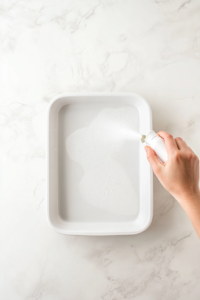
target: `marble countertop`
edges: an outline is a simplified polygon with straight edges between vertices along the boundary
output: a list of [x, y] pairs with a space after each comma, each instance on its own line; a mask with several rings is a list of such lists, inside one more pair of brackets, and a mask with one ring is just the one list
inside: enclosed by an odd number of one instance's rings
[[135, 92], [140, 94], [150, 102], [153, 113], [154, 131], [165, 130], [176, 136], [181, 136], [200, 157], [199, 131], [200, 125], [200, 0], [70, 0], [2, 0], [0, 6], [0, 58], [1, 63], [0, 82], [0, 122], [1, 126], [0, 169], [0, 299], [5, 300], [156, 300], [200, 300], [200, 242], [186, 214], [180, 206], [154, 177], [154, 216], [152, 224], [145, 232], [135, 236], [103, 237], [70, 237], [58, 234], [49, 227], [46, 218], [45, 185], [46, 178], [45, 169], [46, 110], [51, 99], [60, 93], [69, 92]]

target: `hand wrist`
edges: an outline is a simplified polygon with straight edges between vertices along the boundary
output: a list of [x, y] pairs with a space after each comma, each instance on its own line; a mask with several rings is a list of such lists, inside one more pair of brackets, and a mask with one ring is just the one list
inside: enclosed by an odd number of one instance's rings
[[200, 239], [200, 217], [199, 219], [200, 213], [200, 192], [189, 195], [180, 197], [182, 198], [177, 199], [181, 205], [188, 215]]
[[187, 193], [180, 195], [178, 195], [175, 197], [176, 199], [186, 211], [191, 210], [189, 209], [193, 209], [193, 206], [198, 207], [200, 207], [200, 191], [198, 191], [194, 193]]

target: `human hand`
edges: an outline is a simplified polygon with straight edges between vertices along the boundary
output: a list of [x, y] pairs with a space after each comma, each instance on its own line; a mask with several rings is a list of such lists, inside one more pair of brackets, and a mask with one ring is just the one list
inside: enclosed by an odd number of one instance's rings
[[200, 239], [200, 201], [199, 178], [199, 160], [195, 153], [191, 149], [180, 137], [174, 139], [172, 135], [162, 131], [157, 133], [160, 137], [164, 139], [168, 155], [168, 159], [166, 163], [161, 163], [158, 158], [154, 150], [147, 146], [145, 147], [147, 154], [147, 158], [155, 174], [158, 178], [161, 183], [176, 199], [181, 205], [184, 209], [188, 215]]
[[147, 158], [155, 174], [158, 178], [162, 185], [180, 202], [184, 201], [184, 200], [200, 194], [199, 189], [199, 159], [188, 145], [179, 137], [175, 138], [167, 132], [161, 131], [157, 133], [160, 137], [164, 139], [168, 155], [168, 161], [162, 164], [158, 159], [156, 154], [153, 149], [147, 146], [146, 145], [145, 149], [147, 153]]

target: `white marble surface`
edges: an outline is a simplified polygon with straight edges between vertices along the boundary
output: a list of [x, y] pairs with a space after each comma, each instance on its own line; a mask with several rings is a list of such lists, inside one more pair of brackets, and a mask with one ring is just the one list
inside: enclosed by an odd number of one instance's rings
[[57, 234], [47, 224], [45, 212], [45, 148], [46, 108], [53, 96], [63, 92], [102, 91], [136, 92], [147, 98], [152, 108], [155, 131], [166, 130], [173, 134], [182, 136], [200, 157], [199, 129], [200, 125], [200, 0], [72, 0], [1, 0], [0, 5], [0, 60], [1, 64], [0, 83], [0, 131], [0, 159], [0, 299], [5, 300], [165, 300], [200, 300], [200, 242], [185, 212], [154, 178], [154, 216], [153, 223], [147, 231], [136, 236], [106, 237], [68, 237]]

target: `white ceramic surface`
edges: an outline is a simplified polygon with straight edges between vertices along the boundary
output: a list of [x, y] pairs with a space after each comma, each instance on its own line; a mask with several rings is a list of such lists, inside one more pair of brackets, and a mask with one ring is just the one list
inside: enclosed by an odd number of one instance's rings
[[[148, 228], [152, 220], [153, 206], [152, 191], [153, 193], [152, 171], [146, 158], [146, 154], [139, 135], [137, 139], [130, 139], [124, 138], [126, 131], [120, 138], [120, 129], [123, 129], [123, 123], [120, 123], [121, 117], [112, 122], [108, 119], [107, 132], [113, 123], [117, 129], [111, 131], [111, 136], [117, 132], [117, 139], [125, 140], [123, 147], [116, 152], [114, 157], [115, 165], [111, 164], [110, 168], [117, 168], [113, 171], [108, 169], [109, 158], [111, 154], [107, 156], [103, 153], [103, 159], [98, 157], [100, 165], [104, 164], [102, 177], [97, 176], [100, 166], [96, 166], [96, 160], [91, 164], [95, 164], [92, 176], [97, 180], [87, 183], [86, 179], [83, 184], [89, 185], [83, 189], [88, 189], [89, 197], [94, 184], [97, 188], [92, 197], [97, 198], [101, 190], [111, 189], [110, 196], [106, 198], [107, 204], [114, 198], [115, 203], [111, 203], [112, 206], [129, 206], [128, 198], [130, 197], [133, 204], [137, 201], [138, 211], [136, 215], [130, 212], [126, 213], [126, 207], [122, 207], [117, 214], [110, 211], [106, 211], [106, 205], [103, 209], [90, 204], [83, 196], [80, 191], [80, 183], [83, 177], [87, 175], [85, 169], [78, 163], [70, 158], [66, 150], [66, 141], [69, 136], [78, 130], [87, 128], [97, 117], [101, 113], [111, 108], [114, 112], [120, 109], [126, 113], [123, 118], [131, 118], [134, 124], [134, 118], [138, 119], [136, 127], [130, 127], [131, 131], [135, 129], [137, 133], [145, 133], [150, 131], [152, 127], [152, 123], [151, 110], [147, 101], [137, 94], [119, 93], [92, 93], [84, 94], [66, 94], [60, 95], [53, 99], [48, 108], [47, 154], [47, 214], [50, 225], [59, 233], [74, 235], [114, 235], [135, 234], [143, 231]], [[119, 180], [118, 186], [114, 185], [114, 190], [108, 184], [112, 185], [112, 180], [118, 170], [119, 174], [125, 172], [127, 179], [121, 174]], [[92, 147], [98, 147], [98, 141], [102, 132], [102, 128], [97, 128], [94, 134], [97, 135], [96, 143], [93, 137], [92, 143]], [[89, 151], [88, 144], [84, 144], [80, 150], [81, 153]], [[102, 186], [102, 182], [108, 171], [112, 173], [108, 174], [106, 185]], [[118, 193], [122, 192], [121, 197], [117, 198], [116, 189], [118, 189]], [[76, 151], [81, 141], [78, 140], [74, 150]], [[103, 202], [106, 195], [104, 195], [97, 200]], [[127, 184], [124, 190], [123, 183], [127, 180]], [[133, 113], [127, 116], [131, 109], [133, 109]], [[130, 182], [132, 189], [127, 190]], [[135, 198], [130, 191], [135, 191]], [[114, 136], [112, 143], [117, 142]], [[105, 124], [107, 119], [103, 118]], [[91, 160], [93, 158], [89, 157], [87, 159]], [[134, 209], [133, 205], [130, 206]]]
[[167, 193], [154, 175], [154, 214], [151, 226], [141, 234], [128, 236], [89, 237], [60, 235], [50, 228], [46, 219], [45, 187], [46, 183], [46, 110], [51, 99], [61, 93], [82, 92], [134, 92], [143, 96], [150, 104], [153, 116], [153, 129], [157, 132], [164, 129], [175, 136], [181, 136], [200, 157], [199, 129], [200, 125], [200, 17], [200, 0], [155, 0], [119, 0], [76, 0], [72, 1], [54, 0], [7, 0], [1, 1], [0, 18], [0, 98], [0, 137], [1, 141], [0, 150], [0, 299], [11, 300], [95, 300], [199, 300], [200, 290], [200, 245], [199, 240], [187, 216], [178, 203]]

